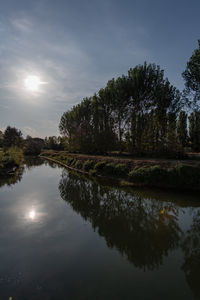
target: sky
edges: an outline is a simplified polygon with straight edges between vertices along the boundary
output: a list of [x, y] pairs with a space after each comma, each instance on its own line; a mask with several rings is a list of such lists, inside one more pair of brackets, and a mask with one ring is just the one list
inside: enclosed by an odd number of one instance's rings
[[[105, 87], [108, 80], [127, 74], [128, 70], [145, 61], [159, 65], [165, 71], [165, 75], [174, 86], [181, 90], [185, 87], [181, 74], [185, 69], [187, 61], [198, 46], [198, 39], [200, 39], [200, 0], [194, 0], [102, 0], [7, 0], [0, 2], [0, 129], [4, 130], [8, 125], [14, 126], [22, 131], [24, 136], [41, 137], [59, 135], [58, 125], [62, 114], [86, 97], [91, 96], [101, 88]], [[30, 76], [36, 76], [40, 83], [38, 90], [33, 91], [25, 83]]]

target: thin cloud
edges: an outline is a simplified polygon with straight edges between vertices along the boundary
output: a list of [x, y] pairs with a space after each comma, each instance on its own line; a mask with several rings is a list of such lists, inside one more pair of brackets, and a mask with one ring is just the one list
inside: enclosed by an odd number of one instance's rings
[[21, 18], [11, 19], [10, 21], [13, 27], [17, 30], [24, 33], [31, 33], [29, 32], [33, 31], [33, 25], [30, 19], [23, 17]]

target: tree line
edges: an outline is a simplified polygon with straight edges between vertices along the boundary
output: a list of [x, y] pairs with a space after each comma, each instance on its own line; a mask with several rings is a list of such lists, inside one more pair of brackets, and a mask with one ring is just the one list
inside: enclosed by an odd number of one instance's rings
[[37, 137], [32, 137], [28, 134], [24, 140], [21, 130], [17, 129], [17, 128], [9, 126], [8, 125], [4, 132], [0, 131], [0, 146], [5, 151], [9, 149], [9, 148], [16, 147], [22, 149], [25, 155], [39, 155], [42, 149], [63, 150], [67, 147], [65, 147], [66, 142], [64, 137], [58, 137], [54, 136], [46, 137], [44, 139]]
[[158, 65], [145, 63], [130, 69], [127, 74], [112, 80], [108, 81], [106, 87], [101, 89], [91, 97], [84, 98], [80, 103], [64, 113], [61, 118], [59, 126], [60, 133], [68, 139], [68, 151], [90, 153], [106, 153], [110, 151], [126, 151], [132, 154], [141, 155], [165, 155], [181, 153], [188, 147], [193, 151], [200, 151], [200, 112], [197, 105], [190, 105], [198, 103], [200, 92], [200, 41], [199, 44], [199, 49], [195, 51], [187, 64], [187, 67], [183, 75], [186, 87], [183, 94], [164, 77], [164, 72]]
[[83, 99], [80, 104], [76, 105], [62, 115], [59, 126], [61, 137], [51, 136], [44, 139], [28, 136], [24, 139], [20, 130], [10, 126], [7, 127], [4, 132], [0, 132], [0, 146], [4, 149], [14, 146], [22, 148], [25, 154], [39, 154], [42, 149], [65, 150], [74, 152], [93, 153], [106, 153], [110, 151], [125, 151], [131, 154], [137, 155], [164, 156], [182, 154], [186, 151], [200, 151], [200, 111], [199, 107], [200, 99], [200, 40], [198, 40], [199, 46], [194, 52], [187, 63], [186, 69], [182, 75], [185, 82], [185, 88], [182, 93], [170, 83], [168, 79], [164, 77], [164, 72], [158, 65], [145, 63], [130, 69], [127, 74], [112, 80], [108, 81], [107, 85], [92, 96]]

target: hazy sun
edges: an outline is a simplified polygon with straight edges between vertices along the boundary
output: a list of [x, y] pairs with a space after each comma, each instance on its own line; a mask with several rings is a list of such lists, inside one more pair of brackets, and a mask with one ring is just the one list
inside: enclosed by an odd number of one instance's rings
[[29, 212], [29, 218], [33, 220], [35, 219], [35, 216], [36, 214], [34, 210], [33, 210]]
[[26, 77], [24, 81], [24, 85], [27, 90], [30, 91], [35, 92], [39, 91], [40, 85], [43, 84], [38, 76], [30, 75]]

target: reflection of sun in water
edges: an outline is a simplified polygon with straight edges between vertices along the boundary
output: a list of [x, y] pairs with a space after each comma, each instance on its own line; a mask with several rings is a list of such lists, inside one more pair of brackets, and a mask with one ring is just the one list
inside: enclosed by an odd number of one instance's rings
[[29, 212], [29, 218], [32, 220], [36, 219], [35, 218], [36, 213], [35, 212], [34, 210], [33, 210]]
[[40, 88], [40, 85], [45, 84], [46, 84], [46, 82], [42, 82], [40, 79], [40, 77], [34, 75], [31, 75], [27, 76], [24, 80], [24, 86], [27, 91], [34, 92], [38, 92]]

